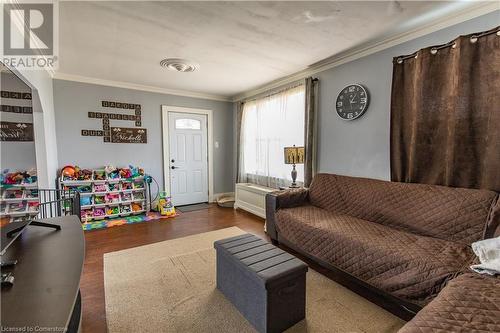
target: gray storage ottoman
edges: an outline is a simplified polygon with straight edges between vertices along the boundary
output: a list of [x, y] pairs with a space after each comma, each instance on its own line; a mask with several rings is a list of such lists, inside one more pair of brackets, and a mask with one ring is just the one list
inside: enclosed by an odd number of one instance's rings
[[213, 244], [217, 253], [217, 287], [259, 332], [275, 333], [283, 331], [305, 318], [305, 295], [307, 265], [290, 254], [251, 234], [246, 234], [217, 241]]

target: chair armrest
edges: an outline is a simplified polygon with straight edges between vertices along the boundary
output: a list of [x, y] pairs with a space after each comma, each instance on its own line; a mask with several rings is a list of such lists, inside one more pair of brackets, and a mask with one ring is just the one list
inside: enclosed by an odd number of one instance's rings
[[276, 211], [281, 208], [289, 208], [299, 206], [307, 202], [308, 200], [309, 190], [301, 188], [302, 189], [290, 189], [281, 191], [271, 192], [266, 195], [266, 231], [269, 237], [274, 241], [278, 241], [277, 232], [275, 222], [276, 221], [275, 216]]

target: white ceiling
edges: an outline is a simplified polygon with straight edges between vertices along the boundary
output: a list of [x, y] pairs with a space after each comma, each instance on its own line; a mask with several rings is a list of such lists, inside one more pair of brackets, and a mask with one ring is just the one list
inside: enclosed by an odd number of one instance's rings
[[[378, 40], [413, 29], [456, 10], [463, 10], [463, 4], [445, 2], [417, 1], [269, 2], [88, 2], [60, 2], [59, 31], [59, 73], [77, 76], [229, 97], [304, 69], [312, 64], [365, 43]], [[158, 63], [166, 57], [186, 58], [200, 64], [199, 70], [192, 73], [177, 73], [161, 68]]]

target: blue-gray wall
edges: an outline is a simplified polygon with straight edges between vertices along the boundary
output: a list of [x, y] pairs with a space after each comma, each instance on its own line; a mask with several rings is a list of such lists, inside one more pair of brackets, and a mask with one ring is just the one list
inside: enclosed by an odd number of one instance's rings
[[[162, 127], [161, 122], [161, 105], [209, 109], [213, 110], [214, 124], [214, 143], [219, 142], [219, 148], [214, 147], [214, 193], [220, 193], [233, 191], [234, 184], [232, 163], [233, 157], [233, 120], [232, 103], [155, 93], [61, 80], [54, 80], [54, 97], [59, 168], [69, 164], [75, 164], [83, 167], [94, 168], [109, 164], [117, 166], [125, 166], [129, 164], [141, 166], [156, 179], [161, 189], [163, 187]], [[107, 100], [141, 104], [142, 108], [142, 126], [148, 129], [148, 144], [125, 144], [103, 143], [103, 137], [81, 137], [81, 129], [103, 129], [99, 119], [88, 119], [88, 111], [110, 112], [109, 108], [100, 107], [102, 100]], [[130, 121], [111, 120], [111, 126], [133, 127]]]
[[[430, 34], [339, 66], [314, 75], [320, 79], [318, 129], [318, 171], [324, 172], [384, 179], [390, 179], [390, 151], [389, 146], [390, 124], [390, 105], [392, 74], [392, 59], [396, 56], [412, 53], [419, 49], [434, 45], [448, 42], [458, 36], [491, 29], [500, 23], [500, 11], [491, 13]], [[334, 105], [337, 95], [342, 88], [351, 83], [359, 83], [368, 88], [371, 98], [370, 105], [366, 113], [359, 119], [352, 121], [341, 120], [336, 114]]]

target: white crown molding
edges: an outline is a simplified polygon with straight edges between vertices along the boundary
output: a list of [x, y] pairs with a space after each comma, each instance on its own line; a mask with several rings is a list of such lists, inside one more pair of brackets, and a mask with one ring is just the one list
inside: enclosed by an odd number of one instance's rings
[[75, 75], [60, 72], [56, 72], [51, 76], [54, 79], [79, 82], [120, 88], [136, 90], [164, 94], [203, 99], [221, 101], [230, 102], [233, 100], [229, 97], [225, 96], [179, 90], [151, 86], [119, 81], [108, 80]]
[[303, 70], [282, 78], [273, 81], [232, 97], [233, 102], [239, 101], [254, 96], [315, 74], [341, 65], [383, 50], [451, 26], [495, 11], [500, 10], [500, 1], [489, 1], [491, 2], [472, 5], [460, 11], [451, 13], [445, 17], [441, 17], [429, 23], [397, 35], [377, 41], [372, 41], [361, 45], [354, 49], [325, 59], [310, 66]]

